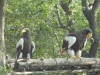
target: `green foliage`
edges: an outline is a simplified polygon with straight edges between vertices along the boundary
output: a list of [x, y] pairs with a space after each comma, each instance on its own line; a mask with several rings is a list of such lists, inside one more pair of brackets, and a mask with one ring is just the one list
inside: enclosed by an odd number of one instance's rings
[[[9, 55], [13, 58], [17, 57], [16, 56], [16, 44], [17, 42], [21, 37], [22, 36], [21, 31], [24, 27], [28, 27], [31, 31], [32, 40], [35, 42], [36, 46], [36, 50], [34, 54], [33, 58], [51, 58], [62, 57], [66, 57], [66, 55], [64, 56], [61, 55], [60, 52], [62, 44], [62, 39], [64, 38], [65, 34], [68, 34], [68, 31], [58, 27], [60, 26], [59, 24], [56, 11], [55, 5], [58, 4], [58, 9], [60, 14], [60, 18], [63, 24], [66, 25], [67, 25], [67, 17], [64, 12], [60, 5], [59, 0], [6, 0], [6, 12], [5, 19], [6, 17], [5, 24], [5, 35], [6, 53]], [[72, 13], [73, 13], [71, 18], [74, 20], [75, 25], [75, 30], [78, 31], [84, 28], [89, 27], [88, 22], [84, 16], [82, 12], [81, 1], [77, 0], [74, 0], [72, 4]], [[2, 73], [2, 75], [5, 75], [5, 73], [10, 72], [12, 72], [12, 67], [11, 69], [1, 68], [0, 69], [0, 73]], [[89, 41], [85, 49], [88, 51], [86, 52], [88, 52], [90, 48], [91, 42], [88, 40]], [[98, 23], [98, 27], [100, 23], [100, 12], [99, 12], [97, 17]], [[77, 75], [88, 75], [85, 73], [81, 73]], [[97, 27], [98, 32], [100, 32], [99, 26], [98, 29]], [[98, 52], [98, 54], [99, 58], [100, 56]], [[68, 0], [63, 0], [66, 1], [70, 1]], [[73, 75], [71, 74], [69, 73], [69, 75]], [[98, 51], [99, 52], [100, 52], [100, 50]]]
[[[5, 34], [5, 38], [7, 54], [8, 54], [13, 57], [15, 57], [16, 53], [15, 55], [16, 49], [15, 49], [17, 41], [19, 40], [22, 34], [21, 35], [21, 31], [24, 27], [28, 27], [31, 31], [31, 35], [33, 40], [36, 44], [36, 52], [34, 54], [34, 58], [41, 58], [41, 57], [45, 58], [49, 58], [54, 57], [53, 52], [54, 51], [57, 57], [60, 56], [59, 53], [60, 55], [59, 51], [60, 53], [60, 48], [61, 46], [59, 48], [58, 43], [59, 41], [60, 45], [61, 45], [63, 36], [62, 35], [64, 34], [62, 29], [53, 28], [58, 25], [58, 23], [57, 16], [55, 12], [56, 11], [54, 6], [55, 6], [56, 3], [58, 3], [58, 0], [57, 2], [51, 1], [47, 0], [49, 1], [43, 0], [39, 1], [27, 0], [21, 0], [23, 1], [17, 0], [15, 1], [7, 0], [6, 9], [6, 19]], [[56, 37], [57, 35], [57, 39]], [[59, 39], [58, 37], [59, 35]], [[60, 39], [62, 40], [59, 40]]]
[[[24, 27], [28, 27], [31, 31], [32, 40], [35, 42], [36, 46], [36, 50], [34, 54], [33, 58], [47, 58], [58, 57], [62, 57], [60, 53], [62, 42], [62, 40], [67, 32], [68, 31], [58, 27], [60, 26], [59, 24], [56, 11], [55, 5], [58, 4], [59, 14], [60, 12], [60, 18], [63, 24], [66, 25], [67, 23], [67, 18], [64, 11], [62, 9], [60, 5], [58, 0], [7, 0], [6, 5], [6, 10], [5, 31], [5, 41], [7, 54], [15, 58], [16, 54], [16, 44], [17, 42], [21, 37], [22, 36], [21, 31]], [[73, 16], [70, 18], [73, 18], [75, 25], [75, 27], [76, 31], [80, 30], [89, 26], [88, 23], [88, 22], [85, 17], [84, 17], [82, 12], [81, 1], [77, 0], [74, 0], [72, 4], [72, 8]], [[90, 46], [90, 42], [85, 49], [89, 50]], [[98, 31], [100, 31], [99, 29], [98, 27]], [[98, 16], [100, 16], [99, 14]]]
[[0, 66], [0, 74], [5, 75], [8, 73], [12, 73], [13, 71], [13, 69], [11, 68], [8, 69], [8, 68]]

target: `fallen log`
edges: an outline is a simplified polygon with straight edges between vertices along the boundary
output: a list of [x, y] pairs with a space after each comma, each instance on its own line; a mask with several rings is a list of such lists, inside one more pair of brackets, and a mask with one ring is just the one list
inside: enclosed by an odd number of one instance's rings
[[[51, 59], [19, 59], [17, 60], [19, 64], [20, 65], [25, 66], [27, 64], [31, 64], [33, 66], [50, 66], [61, 65], [59, 66], [66, 65], [72, 65], [70, 66], [75, 65], [93, 65], [100, 64], [100, 59], [98, 58], [82, 58], [81, 60], [79, 59], [74, 60], [73, 58], [65, 59], [67, 58], [53, 58]], [[16, 60], [12, 59], [13, 60], [6, 60], [6, 62], [10, 64], [11, 63], [15, 63]]]
[[90, 72], [94, 72], [92, 71], [96, 72], [100, 71], [100, 69], [91, 69], [89, 70], [85, 69], [82, 69], [78, 70], [64, 70], [50, 71], [40, 71], [26, 72], [18, 72], [8, 73], [5, 75], [49, 75], [56, 74], [60, 74], [73, 73], [81, 73]]
[[65, 58], [54, 58], [50, 59], [20, 59], [16, 60], [12, 59], [13, 60], [7, 60], [6, 62], [9, 64], [13, 65], [14, 69], [14, 71], [42, 71], [47, 70], [45, 71], [52, 70], [67, 70], [71, 69], [69, 70], [84, 69], [100, 69], [100, 59], [98, 58], [83, 58], [80, 60], [81, 59], [76, 59], [76, 60], [72, 58], [67, 59]]

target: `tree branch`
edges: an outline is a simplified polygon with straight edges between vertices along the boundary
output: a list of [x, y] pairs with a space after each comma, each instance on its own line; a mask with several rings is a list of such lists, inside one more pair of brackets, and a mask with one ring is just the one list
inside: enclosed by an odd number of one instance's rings
[[72, 0], [68, 0], [70, 1], [68, 3], [63, 1], [63, 0], [60, 1], [61, 6], [65, 12], [67, 16], [68, 14], [68, 16], [72, 15], [72, 11], [70, 10], [71, 6], [70, 5], [72, 2]]
[[60, 18], [60, 14], [58, 9], [58, 5], [56, 3], [55, 8], [56, 6], [56, 11], [58, 19], [60, 26], [61, 27], [63, 27], [63, 25]]
[[93, 6], [92, 10], [95, 12], [96, 12], [100, 3], [100, 0], [95, 0]]
[[86, 0], [82, 0], [82, 5], [83, 9], [85, 7], [87, 7], [87, 5]]
[[62, 8], [66, 14], [67, 20], [67, 24], [68, 25], [64, 26], [68, 28], [66, 29], [70, 32], [69, 33], [75, 32], [74, 23], [72, 16], [72, 12], [71, 7], [72, 9], [71, 3], [72, 5], [72, 0], [69, 0], [66, 2], [62, 0], [60, 0], [60, 3]]
[[82, 8], [84, 16], [87, 18], [87, 16], [86, 16], [88, 13], [87, 3], [85, 2], [88, 0], [82, 0]]

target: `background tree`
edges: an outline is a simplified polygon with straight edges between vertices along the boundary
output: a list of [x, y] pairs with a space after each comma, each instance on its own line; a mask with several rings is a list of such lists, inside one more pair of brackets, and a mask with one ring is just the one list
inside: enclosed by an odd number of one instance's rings
[[[74, 19], [72, 13], [73, 13], [72, 8], [72, 0], [64, 1], [65, 0], [60, 0], [60, 4], [65, 13], [66, 16], [66, 20], [67, 24], [65, 26], [61, 21], [58, 13], [57, 17], [58, 15], [58, 20], [60, 25], [60, 29], [61, 28], [65, 29], [69, 31], [69, 33], [74, 32], [75, 32]], [[58, 12], [59, 12], [59, 11], [58, 10]]]
[[[98, 53], [93, 50], [97, 49], [96, 50], [97, 52], [98, 46], [98, 41], [97, 41], [100, 34], [100, 26], [99, 28], [100, 20], [100, 10], [98, 10], [98, 13], [97, 13], [96, 12], [98, 7], [98, 3], [97, 5], [95, 5], [95, 3], [100, 0], [95, 0], [95, 2], [91, 4], [93, 4], [93, 8], [92, 11], [87, 10], [88, 8], [89, 2], [88, 2], [89, 0], [81, 0], [7, 0], [6, 5], [6, 9], [5, 26], [5, 39], [6, 49], [6, 53], [14, 58], [16, 57], [16, 49], [15, 49], [17, 41], [18, 41], [21, 36], [22, 36], [21, 31], [24, 27], [28, 27], [31, 31], [32, 40], [36, 43], [36, 50], [33, 56], [33, 58], [51, 58], [62, 57], [66, 57], [66, 54], [65, 56], [61, 56], [60, 51], [62, 44], [62, 40], [65, 36], [66, 35], [70, 33], [68, 32], [72, 32], [81, 30], [81, 29], [89, 27], [92, 29], [93, 30], [93, 37], [95, 41], [95, 42], [91, 45], [90, 41], [86, 46], [85, 50], [87, 50], [86, 52], [90, 53], [94, 58], [96, 55], [97, 54], [99, 58], [100, 56], [100, 52], [98, 49]], [[90, 27], [91, 26], [88, 24], [90, 24], [85, 16], [84, 17], [83, 11], [88, 13], [89, 16], [90, 12], [91, 12], [91, 15], [96, 13], [97, 14], [98, 15], [97, 18], [98, 25], [96, 27]], [[88, 51], [92, 51], [90, 45], [92, 46], [93, 45], [97, 45], [92, 47], [96, 48], [92, 50], [95, 52], [91, 52]], [[82, 6], [82, 3], [84, 2], [87, 6]], [[95, 13], [93, 10], [94, 10], [95, 6], [97, 7]], [[96, 28], [97, 29], [93, 29], [91, 28]], [[97, 34], [95, 34], [95, 30]], [[95, 18], [96, 20], [96, 15]], [[95, 26], [94, 23], [93, 25]], [[93, 55], [91, 54], [93, 53]], [[97, 27], [98, 26], [98, 29]]]
[[2, 67], [5, 63], [5, 48], [4, 35], [4, 30], [5, 16], [5, 0], [1, 0], [0, 3], [0, 64]]
[[87, 0], [82, 0], [83, 12], [84, 16], [85, 16], [89, 23], [89, 25], [93, 32], [93, 36], [94, 42], [91, 46], [90, 52], [89, 53], [91, 57], [96, 57], [97, 55], [99, 42], [98, 31], [97, 33], [98, 29], [97, 26], [98, 28], [97, 23], [97, 10], [100, 3], [100, 0], [94, 0], [93, 4], [87, 4]]
[[[89, 23], [89, 27], [92, 29], [93, 33], [93, 35], [94, 43], [92, 44], [91, 45], [89, 54], [88, 54], [85, 52], [84, 51], [82, 56], [86, 57], [87, 56], [92, 57], [96, 57], [97, 56], [99, 41], [98, 33], [97, 30], [98, 32], [97, 25], [97, 16], [96, 18], [97, 14], [97, 10], [100, 3], [100, 0], [94, 0], [93, 4], [87, 4], [88, 2], [88, 0], [82, 0], [83, 13], [86, 18], [87, 19]], [[69, 11], [70, 5], [68, 4], [70, 4], [72, 0], [68, 0], [69, 2], [68, 3], [63, 1], [64, 0], [61, 0], [61, 5], [65, 12], [66, 13], [68, 14], [65, 15], [69, 15], [70, 14], [71, 16], [72, 11]], [[67, 26], [69, 26], [69, 24], [68, 22]], [[71, 24], [70, 24], [71, 27], [73, 25]], [[60, 21], [59, 23], [61, 24]], [[89, 75], [91, 75], [90, 73]], [[69, 12], [70, 13], [68, 13], [68, 12]], [[59, 20], [59, 19], [58, 18], [58, 20]], [[72, 20], [71, 19], [71, 21], [72, 21]], [[70, 21], [69, 20], [69, 22], [70, 22]]]
[[[100, 0], [96, 0], [92, 3], [94, 4], [89, 4], [88, 0], [82, 0], [83, 13], [87, 20], [88, 20], [90, 28], [92, 29], [93, 33], [94, 42], [91, 46], [91, 48], [89, 54], [90, 55], [85, 54], [86, 52], [83, 53], [83, 56], [87, 57], [86, 56], [86, 55], [90, 57], [96, 57], [97, 56], [97, 52], [99, 43], [99, 39], [97, 29], [98, 31], [97, 26], [97, 22], [96, 18], [97, 20], [96, 14], [97, 16], [97, 11], [99, 4]], [[71, 31], [72, 29], [74, 33], [75, 29], [75, 26], [72, 26], [76, 23], [73, 23], [74, 18], [73, 17], [72, 12], [73, 14], [72, 6], [72, 2], [73, 4], [72, 0], [64, 1], [65, 0], [60, 0], [61, 6], [65, 13], [68, 18], [67, 21], [68, 24], [64, 26], [63, 25], [61, 22], [61, 19], [60, 21], [58, 17], [58, 19], [61, 26], [62, 26], [68, 30], [70, 30], [67, 28], [70, 28]]]
[[[22, 1], [14, 0], [16, 1], [7, 0], [6, 7], [6, 18], [5, 35], [5, 39], [7, 51], [7, 54], [9, 54], [9, 52], [12, 57], [15, 57], [15, 47], [16, 43], [21, 36], [21, 30], [25, 27], [26, 27], [30, 28], [33, 41], [34, 40], [35, 40], [37, 48], [37, 50], [34, 55], [36, 59], [37, 58], [42, 56], [43, 57], [52, 57], [53, 50], [56, 53], [54, 54], [58, 57], [62, 57], [59, 54], [62, 43], [62, 40], [64, 36], [70, 32], [77, 31], [87, 27], [89, 27], [88, 22], [88, 21], [84, 16], [80, 10], [82, 10], [82, 8], [81, 1], [75, 0], [74, 1], [70, 0], [66, 1], [67, 0], [60, 0], [60, 4], [59, 5], [59, 1], [55, 0], [55, 1], [35, 1], [31, 1], [33, 0], [28, 1], [26, 0]], [[89, 45], [91, 44], [88, 44], [86, 48], [88, 51], [90, 47]], [[98, 14], [98, 20], [99, 18], [99, 13]], [[99, 31], [99, 28], [96, 30]], [[93, 32], [93, 36], [94, 38], [94, 34]], [[60, 20], [57, 19], [60, 18]], [[97, 41], [93, 42], [96, 43], [96, 42]], [[99, 19], [98, 22], [99, 24]], [[88, 2], [87, 0], [86, 2]], [[97, 11], [99, 12], [99, 10]], [[11, 38], [12, 36], [12, 40]], [[48, 46], [47, 44], [48, 42]], [[45, 49], [44, 47], [45, 45]], [[94, 51], [93, 53], [95, 53]], [[13, 53], [10, 53], [11, 52]]]

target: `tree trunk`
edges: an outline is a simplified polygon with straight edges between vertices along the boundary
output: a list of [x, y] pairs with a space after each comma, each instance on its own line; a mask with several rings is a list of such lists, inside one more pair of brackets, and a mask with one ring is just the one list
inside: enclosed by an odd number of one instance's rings
[[89, 54], [91, 57], [96, 57], [98, 49], [99, 41], [99, 39], [97, 31], [97, 22], [96, 17], [97, 13], [96, 12], [100, 2], [100, 0], [96, 0], [93, 2], [95, 3], [91, 5], [87, 5], [87, 0], [82, 0], [83, 12], [84, 16], [85, 16], [89, 23], [90, 28], [92, 29], [94, 42], [91, 46]]
[[5, 8], [5, 2], [7, 1], [3, 0], [0, 0], [0, 65], [3, 66], [4, 66], [5, 62], [5, 49], [4, 36], [4, 23], [5, 19], [4, 14], [5, 16], [5, 10], [4, 12]]
[[[97, 14], [97, 10], [100, 3], [100, 0], [95, 0], [93, 4], [91, 5], [92, 4], [88, 5], [87, 4], [87, 0], [82, 0], [83, 12], [84, 16], [85, 16], [89, 23], [90, 28], [92, 29], [94, 42], [95, 43], [91, 44], [90, 52], [89, 53], [90, 57], [96, 57], [97, 55], [98, 48], [99, 44], [99, 39], [97, 31], [97, 22], [96, 18]], [[92, 73], [87, 74], [90, 75], [98, 75], [100, 72], [96, 73], [98, 72], [94, 72]]]
[[[97, 55], [98, 47], [99, 43], [99, 39], [97, 31], [97, 23], [95, 14], [92, 14], [91, 15], [91, 19], [89, 19], [89, 23], [90, 27], [91, 28], [93, 32], [93, 36], [94, 42], [91, 46], [89, 54], [92, 56], [90, 57], [96, 57]], [[92, 13], [92, 11], [90, 12]]]

